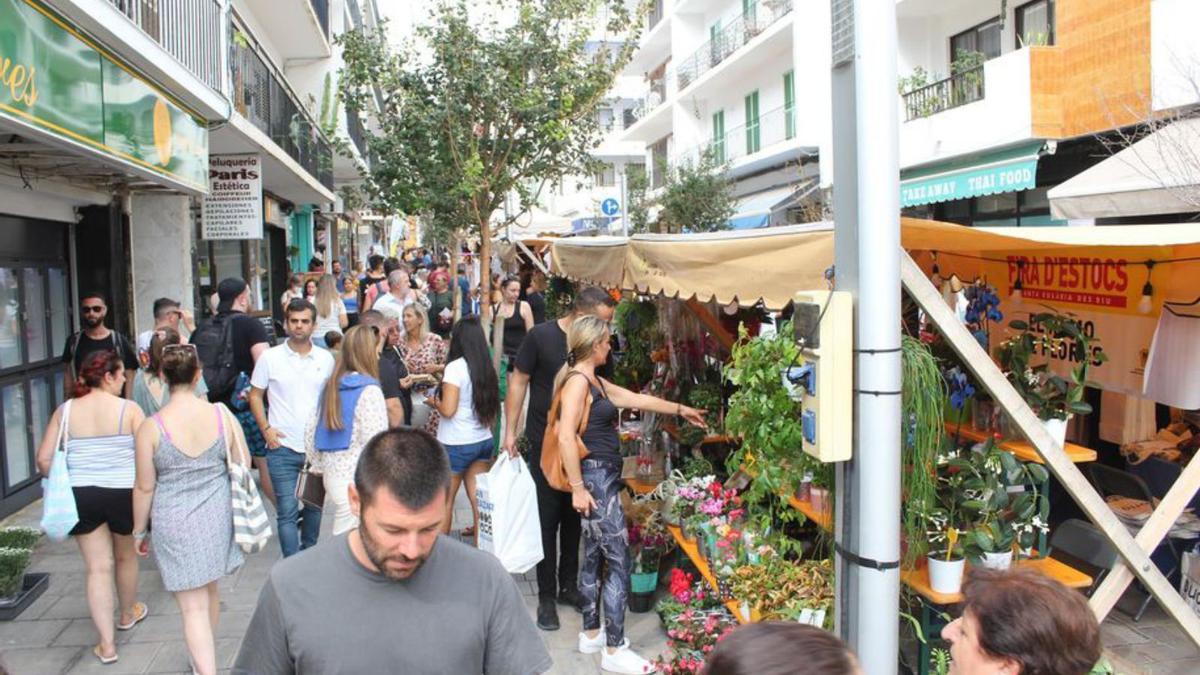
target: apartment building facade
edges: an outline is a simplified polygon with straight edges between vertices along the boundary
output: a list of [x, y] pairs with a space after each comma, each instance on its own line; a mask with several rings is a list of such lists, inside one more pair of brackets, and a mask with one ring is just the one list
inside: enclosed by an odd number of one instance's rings
[[830, 185], [833, 173], [820, 161], [830, 148], [829, 3], [811, 0], [662, 0], [654, 5], [636, 52], [625, 74], [642, 77], [642, 91], [632, 124], [625, 130], [621, 140], [643, 143], [651, 192], [662, 188], [670, 167], [697, 162], [706, 151], [722, 164], [734, 182], [735, 210], [734, 227], [755, 227], [800, 221], [800, 206], [820, 199], [820, 188]]
[[[1079, 210], [1072, 221], [1051, 214], [1051, 190], [1108, 158], [1122, 143], [1112, 131], [1134, 134], [1149, 120], [1199, 104], [1200, 51], [1186, 28], [1200, 20], [1200, 6], [1186, 0], [1035, 0], [1026, 2], [902, 0], [897, 5], [899, 42], [901, 207], [909, 214], [978, 226], [1034, 226], [1105, 223]], [[1187, 219], [1187, 214], [1149, 214], [1143, 219], [1164, 222]]]
[[[316, 116], [324, 88], [288, 69], [339, 68], [332, 34], [349, 26], [350, 7], [374, 2], [309, 0], [0, 0], [0, 225], [0, 413], [5, 431], [0, 443], [0, 517], [39, 496], [33, 453], [47, 419], [62, 397], [61, 350], [79, 322], [75, 312], [80, 291], [100, 291], [109, 297], [111, 326], [130, 335], [151, 326], [151, 302], [159, 296], [176, 297], [203, 316], [208, 294], [222, 276], [241, 275], [253, 284], [257, 310], [270, 310], [288, 266], [288, 247], [304, 242], [314, 251], [322, 223], [334, 219], [336, 179], [357, 180], [352, 170], [366, 163], [365, 149], [336, 160], [332, 140], [343, 136], [352, 148], [354, 119], [342, 112], [323, 130]], [[202, 236], [201, 200], [208, 191], [210, 156], [258, 155], [262, 169], [263, 233], [257, 239], [207, 240]]]

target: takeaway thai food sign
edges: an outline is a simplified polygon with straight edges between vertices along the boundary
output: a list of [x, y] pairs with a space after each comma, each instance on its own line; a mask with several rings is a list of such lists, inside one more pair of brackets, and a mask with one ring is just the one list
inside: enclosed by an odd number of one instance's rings
[[0, 118], [103, 159], [191, 192], [206, 192], [208, 134], [206, 124], [153, 84], [62, 19], [40, 0], [0, 0]]

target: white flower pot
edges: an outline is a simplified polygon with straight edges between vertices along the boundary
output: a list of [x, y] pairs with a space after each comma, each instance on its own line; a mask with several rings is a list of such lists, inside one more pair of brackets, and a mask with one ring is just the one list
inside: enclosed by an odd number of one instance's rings
[[1043, 425], [1046, 430], [1060, 447], [1064, 447], [1068, 420], [1064, 419], [1053, 419], [1049, 420], [1041, 420]]
[[984, 552], [979, 562], [979, 566], [988, 569], [1004, 571], [1011, 567], [1013, 556], [1012, 549], [1003, 552], [995, 553]]
[[943, 556], [928, 556], [928, 567], [931, 587], [936, 592], [946, 594], [960, 593], [965, 566], [965, 559], [958, 559], [947, 562]]

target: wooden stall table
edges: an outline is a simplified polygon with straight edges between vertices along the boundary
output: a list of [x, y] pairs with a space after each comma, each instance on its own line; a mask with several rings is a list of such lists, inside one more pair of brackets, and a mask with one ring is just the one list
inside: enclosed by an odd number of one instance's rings
[[[674, 525], [668, 525], [667, 528], [681, 549], [690, 559], [702, 576], [708, 583], [713, 593], [718, 593], [717, 582], [707, 563], [699, 553], [697, 543], [685, 539], [680, 528]], [[739, 604], [734, 600], [724, 601], [725, 607], [732, 613], [738, 622], [744, 624], [749, 622], [749, 618], [743, 616]]]
[[[1012, 454], [1023, 461], [1044, 464], [1043, 460], [1033, 445], [1024, 440], [1010, 440], [999, 441], [997, 447]], [[953, 422], [945, 422], [945, 428], [948, 435], [976, 442], [982, 442], [992, 437], [989, 433], [975, 429], [972, 425], [965, 423], [960, 426]], [[1064, 444], [1064, 449], [1073, 463], [1082, 463], [1095, 461], [1097, 457], [1096, 451], [1074, 443], [1068, 442]]]
[[[935, 591], [930, 584], [927, 562], [923, 558], [915, 569], [901, 569], [901, 581], [911, 589], [920, 597], [921, 605], [920, 628], [925, 640], [919, 641], [918, 662], [918, 675], [928, 675], [931, 653], [930, 642], [934, 637], [931, 632], [943, 624], [935, 620], [941, 612], [934, 613], [933, 607], [943, 607], [960, 603], [964, 599], [961, 593], [946, 594]], [[1013, 562], [1015, 568], [1032, 569], [1071, 588], [1086, 589], [1092, 585], [1092, 577], [1060, 561], [1047, 557], [1034, 557]]]

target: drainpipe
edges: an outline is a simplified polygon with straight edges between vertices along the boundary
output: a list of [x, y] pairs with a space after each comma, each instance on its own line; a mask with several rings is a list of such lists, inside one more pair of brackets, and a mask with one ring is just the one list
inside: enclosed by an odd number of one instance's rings
[[[837, 289], [851, 291], [855, 305], [855, 402], [853, 459], [838, 466], [835, 538], [839, 549], [836, 557], [838, 630], [858, 656], [864, 672], [874, 675], [894, 675], [898, 669], [899, 596], [901, 359], [899, 325], [900, 311], [898, 160], [898, 121], [895, 97], [897, 32], [894, 0], [832, 0], [832, 23], [834, 28], [832, 93], [833, 113], [835, 252]], [[849, 34], [839, 40], [839, 28], [848, 26]]]

